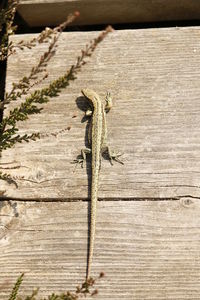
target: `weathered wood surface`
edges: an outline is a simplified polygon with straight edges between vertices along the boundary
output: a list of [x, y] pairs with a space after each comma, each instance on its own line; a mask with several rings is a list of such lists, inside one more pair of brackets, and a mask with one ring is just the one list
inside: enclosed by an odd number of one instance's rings
[[[88, 176], [85, 169], [75, 168], [71, 161], [80, 153], [80, 149], [85, 147], [84, 137], [86, 124], [80, 122], [84, 114], [77, 106], [76, 99], [81, 95], [80, 90], [84, 87], [92, 88], [103, 97], [108, 89], [114, 98], [114, 105], [108, 116], [108, 125], [109, 145], [123, 152], [124, 167], [116, 163], [111, 167], [108, 161], [103, 160], [100, 179], [99, 194], [101, 198], [119, 197], [124, 198], [171, 198], [187, 195], [199, 198], [200, 182], [200, 76], [199, 68], [200, 62], [200, 27], [180, 28], [116, 31], [108, 36], [98, 47], [93, 55], [74, 81], [57, 97], [44, 106], [43, 112], [39, 115], [31, 116], [30, 120], [19, 125], [21, 133], [41, 132], [42, 134], [56, 132], [71, 125], [71, 130], [63, 132], [56, 137], [50, 136], [34, 142], [19, 144], [12, 149], [4, 151], [1, 162], [11, 162], [15, 161], [15, 165], [21, 165], [20, 169], [8, 170], [12, 175], [23, 176], [29, 181], [18, 181], [19, 188], [1, 182], [1, 189], [6, 189], [6, 196], [24, 199], [35, 199], [48, 198], [61, 199], [88, 198]], [[64, 33], [60, 40], [57, 53], [49, 64], [48, 69], [50, 76], [43, 85], [63, 74], [75, 61], [81, 50], [89, 40], [97, 36], [95, 32]], [[32, 50], [26, 50], [10, 57], [8, 61], [7, 78], [7, 90], [9, 91], [12, 83], [28, 73], [32, 65], [36, 64], [46, 45]], [[14, 36], [13, 41], [30, 38], [34, 35]], [[77, 117], [73, 118], [75, 113]]]
[[[169, 299], [184, 300], [199, 299], [200, 289], [200, 261], [199, 257], [200, 241], [200, 204], [199, 200], [184, 198], [180, 201], [102, 201], [98, 203], [98, 210], [96, 240], [92, 273], [93, 277], [103, 270], [107, 276], [98, 283], [99, 293], [95, 299], [116, 299], [137, 300], [145, 299], [164, 300]], [[21, 291], [24, 296], [30, 293], [34, 287], [40, 287], [40, 295], [46, 296], [52, 292], [60, 292], [74, 288], [84, 280], [86, 266], [87, 240], [87, 202], [72, 202], [58, 203], [52, 202], [48, 203], [28, 202], [2, 202], [1, 203], [0, 220], [0, 234], [1, 238], [0, 249], [0, 300], [8, 300], [8, 293], [20, 272], [25, 272], [25, 278]]]
[[[27, 181], [18, 181], [18, 189], [1, 181], [1, 189], [6, 189], [7, 198], [14, 197], [17, 201], [2, 201], [0, 207], [0, 300], [7, 300], [9, 292], [18, 275], [22, 272], [26, 273], [22, 294], [30, 293], [34, 287], [40, 287], [40, 295], [46, 296], [52, 292], [59, 292], [73, 288], [84, 279], [86, 267], [88, 227], [88, 202], [82, 200], [88, 197], [88, 175], [85, 169], [76, 168], [70, 163], [84, 146], [85, 123], [81, 123], [83, 112], [76, 106], [76, 100], [80, 95], [81, 88], [90, 87], [97, 91], [101, 96], [105, 95], [106, 90], [110, 90], [114, 99], [114, 106], [108, 116], [109, 144], [123, 152], [124, 166], [116, 164], [112, 168], [106, 160], [102, 162], [99, 196], [105, 201], [98, 202], [97, 231], [93, 267], [93, 276], [104, 270], [106, 276], [99, 284], [99, 294], [96, 299], [156, 300], [167, 299], [186, 300], [199, 299], [200, 289], [200, 263], [199, 259], [200, 237], [199, 223], [200, 205], [199, 199], [200, 165], [200, 100], [200, 75], [198, 66], [200, 65], [200, 29], [196, 27], [182, 28], [117, 31], [111, 34], [101, 43], [73, 82], [57, 97], [45, 105], [42, 113], [31, 117], [29, 121], [20, 124], [20, 133], [29, 133], [39, 131], [43, 134], [57, 132], [70, 126], [70, 131], [66, 130], [55, 137], [51, 135], [35, 142], [17, 145], [12, 149], [3, 152], [1, 162], [5, 163], [14, 161], [13, 165], [20, 165], [20, 169], [8, 170], [12, 175], [25, 176]], [[44, 85], [64, 73], [75, 61], [81, 50], [89, 40], [97, 36], [93, 31], [83, 33], [64, 33], [60, 40], [57, 52], [48, 67], [49, 77]], [[6, 84], [9, 92], [12, 83], [27, 74], [48, 45], [42, 45], [35, 49], [17, 53], [9, 58]], [[12, 40], [31, 39], [34, 35], [14, 36]], [[157, 201], [165, 198], [180, 199], [172, 201]], [[17, 104], [13, 103], [7, 109], [6, 113]], [[50, 201], [46, 202], [29, 201], [32, 199]], [[157, 198], [153, 202], [148, 198]], [[137, 198], [145, 201], [134, 201]]]
[[74, 11], [80, 11], [80, 18], [77, 19], [75, 24], [81, 25], [96, 24], [114, 24], [119, 23], [152, 22], [178, 20], [198, 20], [200, 17], [200, 8], [199, 1], [193, 0], [181, 0], [177, 1], [171, 0], [122, 0], [97, 0], [93, 1], [87, 0], [78, 0], [74, 1], [70, 0], [21, 0], [18, 11], [24, 20], [31, 26], [38, 26], [55, 25], [63, 22], [68, 14]]

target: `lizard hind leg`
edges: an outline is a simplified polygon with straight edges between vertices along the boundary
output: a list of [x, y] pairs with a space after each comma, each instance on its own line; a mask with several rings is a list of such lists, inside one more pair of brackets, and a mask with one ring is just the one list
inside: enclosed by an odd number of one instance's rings
[[81, 149], [81, 153], [75, 160], [74, 159], [72, 163], [81, 164], [82, 169], [83, 167], [83, 166], [86, 160], [86, 155], [91, 153], [91, 149], [89, 148], [84, 148], [86, 149]]
[[114, 160], [121, 164], [125, 164], [118, 158], [123, 155], [121, 152], [117, 152], [110, 149], [109, 146], [107, 146], [103, 149], [106, 149], [102, 152], [107, 152], [108, 157], [111, 164], [112, 166], [113, 164], [113, 160]]

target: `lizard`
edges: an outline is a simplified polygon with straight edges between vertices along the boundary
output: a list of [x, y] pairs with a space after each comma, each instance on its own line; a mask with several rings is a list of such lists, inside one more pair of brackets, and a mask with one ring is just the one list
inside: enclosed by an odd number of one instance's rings
[[99, 177], [101, 162], [101, 155], [105, 152], [107, 152], [111, 165], [113, 160], [117, 161], [122, 164], [124, 163], [119, 160], [121, 153], [115, 153], [111, 151], [107, 144], [107, 136], [106, 113], [111, 109], [112, 105], [112, 100], [109, 92], [107, 92], [106, 99], [104, 104], [96, 92], [88, 88], [86, 88], [81, 91], [83, 95], [88, 101], [91, 108], [86, 111], [85, 115], [91, 118], [89, 125], [88, 134], [88, 142], [91, 148], [81, 149], [81, 156], [73, 162], [81, 163], [83, 168], [83, 163], [86, 159], [86, 155], [91, 152], [92, 156], [92, 171], [91, 190], [90, 223], [89, 245], [89, 249], [87, 265], [86, 279], [88, 280], [90, 277], [91, 267], [93, 255], [95, 238], [96, 222], [96, 217], [98, 194], [98, 189]]

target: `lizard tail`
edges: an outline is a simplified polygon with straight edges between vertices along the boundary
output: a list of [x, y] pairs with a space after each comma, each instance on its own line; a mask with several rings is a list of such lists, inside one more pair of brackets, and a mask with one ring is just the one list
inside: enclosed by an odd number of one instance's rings
[[[89, 250], [87, 268], [87, 272], [86, 279], [88, 280], [90, 277], [91, 268], [93, 256], [94, 246], [95, 239], [96, 223], [96, 216], [97, 204], [97, 200], [98, 194], [97, 196], [98, 190], [98, 180], [94, 180], [94, 182], [92, 182], [91, 199], [91, 207], [90, 212], [91, 210], [90, 219], [90, 225], [89, 244]], [[95, 177], [96, 179], [96, 176]]]

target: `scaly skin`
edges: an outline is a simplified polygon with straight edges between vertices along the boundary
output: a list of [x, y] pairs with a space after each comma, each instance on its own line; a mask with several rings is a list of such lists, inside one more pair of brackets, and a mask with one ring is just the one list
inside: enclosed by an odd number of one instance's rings
[[91, 195], [91, 212], [90, 231], [90, 235], [89, 254], [87, 268], [87, 280], [90, 276], [91, 266], [92, 262], [94, 246], [95, 237], [96, 223], [97, 199], [98, 199], [98, 188], [99, 176], [101, 157], [102, 148], [102, 144], [105, 139], [105, 114], [103, 105], [98, 95], [93, 91], [89, 89], [83, 89], [82, 92], [85, 97], [91, 102], [92, 106], [92, 114], [91, 127], [92, 125], [91, 132], [91, 136], [92, 164], [92, 172]]
[[89, 252], [87, 266], [87, 280], [89, 279], [90, 275], [92, 260], [93, 256], [95, 237], [96, 221], [96, 217], [98, 194], [98, 188], [99, 176], [101, 160], [101, 156], [103, 152], [107, 151], [111, 164], [113, 159], [123, 164], [119, 159], [120, 153], [116, 154], [112, 153], [111, 152], [107, 145], [107, 135], [106, 116], [106, 112], [108, 112], [112, 106], [112, 101], [108, 92], [107, 94], [105, 107], [97, 93], [90, 89], [88, 88], [82, 90], [82, 94], [86, 97], [89, 102], [92, 109], [86, 112], [86, 116], [92, 116], [89, 133], [90, 135], [88, 138], [91, 148], [83, 149], [81, 150], [82, 158], [74, 160], [74, 162], [82, 163], [86, 158], [86, 154], [92, 152], [92, 172], [91, 195], [91, 210], [90, 229], [89, 248]]

